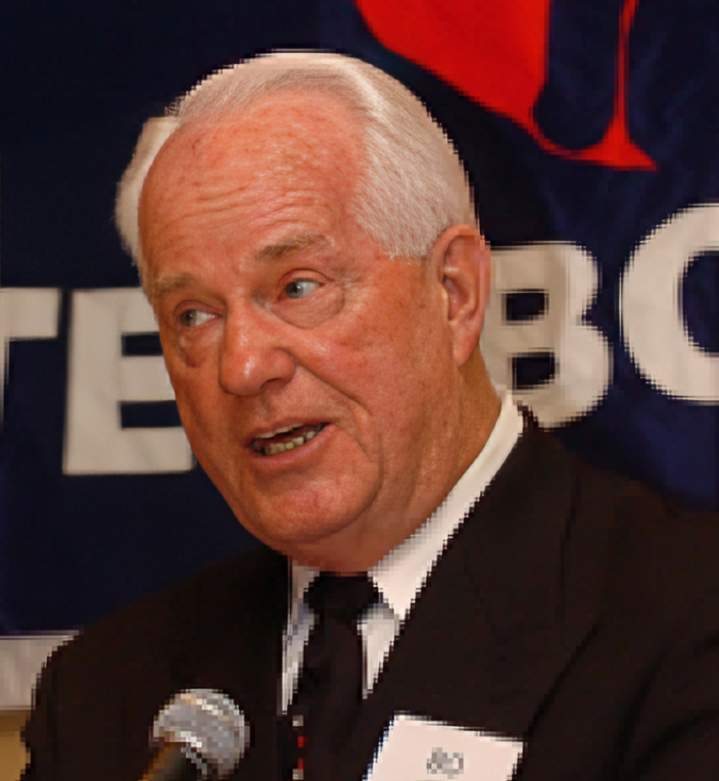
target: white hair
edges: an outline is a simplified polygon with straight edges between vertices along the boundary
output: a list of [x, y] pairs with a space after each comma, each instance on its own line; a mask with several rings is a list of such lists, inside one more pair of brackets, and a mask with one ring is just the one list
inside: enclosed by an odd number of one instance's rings
[[274, 92], [292, 90], [323, 90], [344, 100], [358, 117], [358, 127], [366, 156], [364, 168], [358, 182], [353, 212], [360, 226], [393, 256], [425, 257], [438, 236], [451, 224], [476, 224], [475, 208], [466, 174], [453, 145], [422, 104], [408, 89], [380, 70], [357, 59], [333, 53], [309, 52], [278, 52], [260, 56], [219, 71], [197, 85], [168, 109], [166, 117], [151, 119], [143, 127], [133, 157], [118, 186], [115, 221], [124, 244], [142, 273], [142, 258], [138, 222], [139, 201], [146, 176], [160, 148], [178, 128], [189, 122], [235, 114]]

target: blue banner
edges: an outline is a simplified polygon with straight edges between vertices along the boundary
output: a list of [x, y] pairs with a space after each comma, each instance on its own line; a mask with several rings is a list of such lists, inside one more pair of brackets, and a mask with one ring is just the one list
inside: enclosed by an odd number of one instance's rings
[[719, 508], [719, 317], [717, 309], [719, 236], [719, 7], [701, 0], [610, 0], [596, 5], [576, 0], [402, 0], [267, 0], [262, 4], [201, 2], [144, 4], [71, 2], [38, 8], [15, 0], [0, 33], [0, 72], [16, 74], [4, 84], [0, 139], [0, 414], [0, 636], [0, 706], [3, 702], [2, 660], [19, 636], [73, 631], [203, 565], [253, 544], [192, 458], [178, 421], [151, 314], [138, 288], [137, 274], [120, 248], [112, 223], [114, 192], [143, 122], [212, 69], [273, 48], [321, 48], [356, 55], [386, 70], [418, 94], [455, 142], [475, 188], [481, 225], [493, 248], [496, 285], [481, 344], [494, 377], [533, 409], [541, 423], [589, 461], [629, 475], [691, 506]]

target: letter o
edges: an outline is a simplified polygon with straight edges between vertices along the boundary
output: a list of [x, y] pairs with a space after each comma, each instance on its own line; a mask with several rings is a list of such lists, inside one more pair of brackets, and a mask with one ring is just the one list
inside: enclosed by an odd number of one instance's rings
[[689, 332], [682, 315], [680, 301], [681, 283], [695, 255], [710, 250], [719, 250], [719, 205], [708, 204], [696, 206], [676, 214], [655, 230], [633, 253], [624, 271], [620, 295], [620, 311], [625, 345], [636, 367], [652, 385], [667, 395], [698, 403], [713, 404], [719, 401], [719, 356], [710, 353], [697, 344]]

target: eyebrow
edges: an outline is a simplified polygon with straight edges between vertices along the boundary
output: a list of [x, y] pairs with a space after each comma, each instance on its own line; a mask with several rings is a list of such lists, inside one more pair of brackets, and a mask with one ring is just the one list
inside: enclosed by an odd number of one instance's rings
[[[267, 263], [280, 260], [295, 252], [314, 246], [325, 245], [329, 243], [323, 235], [315, 233], [306, 233], [267, 245], [259, 249], [253, 256], [253, 260], [262, 263]], [[195, 281], [195, 277], [190, 273], [183, 273], [155, 281], [151, 286], [149, 293], [149, 300], [154, 303], [161, 297], [177, 289], [191, 285]]]
[[181, 274], [154, 281], [150, 287], [148, 295], [149, 300], [153, 305], [160, 297], [169, 293], [176, 289], [190, 285], [195, 279], [194, 275], [187, 273]]

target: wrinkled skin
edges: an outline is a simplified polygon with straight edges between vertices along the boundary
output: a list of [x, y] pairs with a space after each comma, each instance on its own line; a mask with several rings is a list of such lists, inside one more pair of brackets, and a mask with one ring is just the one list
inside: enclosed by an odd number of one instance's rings
[[[455, 226], [442, 233], [427, 260], [393, 258], [357, 225], [351, 210], [363, 153], [349, 108], [320, 93], [284, 93], [264, 100], [223, 124], [188, 123], [165, 144], [150, 171], [141, 198], [140, 221], [147, 290], [158, 317], [163, 350], [184, 426], [197, 458], [245, 527], [270, 546], [299, 561], [342, 572], [364, 570], [416, 529], [440, 502], [480, 450], [496, 418], [499, 404], [476, 348], [488, 291], [489, 259], [482, 240], [469, 226]], [[325, 425], [309, 443], [275, 456], [257, 452], [259, 437], [289, 426], [317, 427]]]

